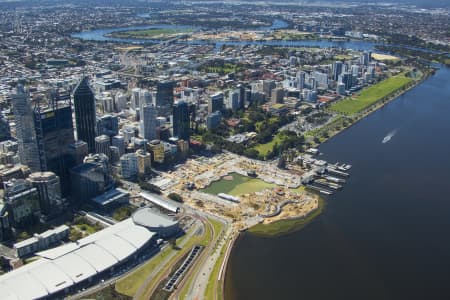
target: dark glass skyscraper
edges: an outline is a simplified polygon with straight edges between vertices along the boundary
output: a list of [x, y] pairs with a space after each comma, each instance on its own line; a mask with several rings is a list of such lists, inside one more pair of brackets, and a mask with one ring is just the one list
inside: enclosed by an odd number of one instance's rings
[[166, 81], [162, 82], [158, 82], [157, 85], [156, 101], [156, 105], [161, 116], [169, 117], [170, 113], [170, 110], [173, 104], [174, 100], [174, 91], [175, 83], [172, 81]]
[[177, 137], [186, 141], [189, 141], [190, 137], [190, 127], [189, 108], [187, 103], [183, 101], [179, 101], [173, 105], [173, 135]]
[[96, 123], [96, 118], [95, 101], [94, 94], [88, 84], [88, 78], [84, 77], [77, 86], [74, 91], [73, 97], [74, 99], [75, 116], [76, 122], [77, 136], [78, 140], [81, 140], [87, 142], [90, 154], [95, 152]]
[[39, 157], [39, 161], [41, 166], [40, 171], [52, 171], [59, 176], [61, 180], [63, 194], [66, 195], [70, 189], [69, 176], [69, 168], [73, 167], [70, 157], [71, 154], [69, 146], [74, 143], [74, 136], [72, 118], [72, 111], [70, 101], [64, 102], [60, 102], [52, 98], [47, 107], [42, 107], [39, 105], [35, 108], [34, 117]]

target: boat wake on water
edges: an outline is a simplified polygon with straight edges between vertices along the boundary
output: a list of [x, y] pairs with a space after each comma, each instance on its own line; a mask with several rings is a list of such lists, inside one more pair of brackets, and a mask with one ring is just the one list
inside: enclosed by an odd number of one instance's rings
[[390, 132], [383, 138], [382, 143], [384, 144], [388, 142], [393, 138], [391, 137], [394, 137], [397, 132], [397, 129], [394, 130]]

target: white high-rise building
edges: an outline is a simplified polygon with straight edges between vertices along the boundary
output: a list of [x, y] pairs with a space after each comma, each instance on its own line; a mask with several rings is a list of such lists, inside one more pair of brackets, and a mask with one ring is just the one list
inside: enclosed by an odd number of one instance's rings
[[129, 179], [134, 177], [137, 176], [138, 172], [138, 163], [136, 153], [129, 153], [124, 155], [120, 158], [121, 172], [121, 176], [126, 179]]
[[29, 95], [22, 85], [18, 85], [16, 94], [12, 95], [13, 112], [16, 124], [16, 135], [18, 142], [18, 151], [21, 163], [28, 166], [33, 172], [40, 171], [40, 165], [34, 121]]
[[114, 100], [115, 100], [114, 102], [116, 111], [120, 112], [121, 111], [127, 108], [127, 96], [120, 92], [116, 94]]
[[239, 90], [234, 90], [236, 91], [230, 91], [226, 107], [229, 109], [236, 110], [239, 108], [239, 99], [240, 93], [239, 95]]
[[134, 88], [133, 90], [132, 88], [131, 101], [131, 107], [133, 110], [137, 110], [135, 109], [139, 108], [140, 98], [141, 89], [139, 88]]
[[158, 125], [157, 121], [158, 113], [157, 108], [152, 104], [147, 104], [142, 107], [141, 117], [142, 116], [140, 123], [140, 136], [149, 141], [156, 139], [156, 129]]

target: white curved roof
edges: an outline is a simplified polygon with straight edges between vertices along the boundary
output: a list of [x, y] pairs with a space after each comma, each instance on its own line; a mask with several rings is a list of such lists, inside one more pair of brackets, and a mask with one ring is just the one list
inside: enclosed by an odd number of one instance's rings
[[149, 229], [157, 232], [165, 228], [169, 228], [178, 225], [178, 222], [160, 214], [156, 213], [150, 208], [145, 207], [136, 211], [132, 216], [133, 221], [137, 224], [141, 225]]
[[141, 192], [139, 195], [145, 199], [174, 213], [178, 213], [180, 209], [179, 206], [178, 206], [174, 204], [170, 201], [159, 196], [155, 194], [147, 192]]
[[130, 218], [80, 240], [75, 243], [66, 244], [50, 250], [37, 253], [42, 258], [1, 276], [0, 277], [0, 299], [17, 300], [42, 298], [61, 291], [112, 267], [116, 264], [128, 258], [145, 245], [152, 238], [155, 233], [150, 231], [146, 228], [134, 223]]
[[99, 246], [95, 244], [91, 244], [86, 246], [79, 249], [75, 254], [78, 255], [87, 261], [97, 272], [101, 272], [120, 262], [116, 258]]

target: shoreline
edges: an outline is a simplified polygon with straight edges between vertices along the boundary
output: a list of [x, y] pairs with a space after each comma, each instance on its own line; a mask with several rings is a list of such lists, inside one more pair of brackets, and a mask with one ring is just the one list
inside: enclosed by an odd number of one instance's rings
[[[311, 222], [323, 212], [326, 206], [325, 198], [319, 197], [319, 204], [317, 208], [306, 215], [295, 218], [290, 218], [277, 221], [267, 224], [258, 224], [251, 227], [247, 230], [250, 234], [254, 234], [261, 237], [270, 238], [290, 233], [302, 229]], [[359, 115], [357, 119], [348, 126], [331, 134], [318, 145], [323, 144], [331, 138], [335, 136], [354, 125], [372, 113], [375, 112], [417, 86], [425, 81], [435, 73], [435, 69], [427, 72], [424, 72], [422, 77], [409, 87], [397, 95], [397, 94], [390, 97], [385, 101], [377, 102], [370, 106], [363, 112]], [[227, 247], [227, 254], [222, 263], [222, 269], [224, 267], [222, 285], [222, 298], [225, 299], [226, 275], [228, 271], [231, 254], [235, 246], [236, 241], [243, 235], [238, 231], [233, 237]], [[300, 223], [289, 226], [286, 232], [276, 230], [271, 232], [266, 229], [272, 228], [278, 224], [287, 224], [291, 222], [296, 223], [296, 221]], [[257, 230], [252, 232], [252, 228], [254, 229], [258, 226], [262, 227], [264, 226], [266, 230]]]
[[423, 72], [421, 69], [423, 74], [421, 78], [412, 82], [414, 83], [409, 87], [402, 91], [397, 94], [395, 92], [384, 101], [379, 100], [368, 107], [362, 111], [353, 115], [338, 114], [339, 116], [343, 116], [345, 118], [350, 118], [355, 117], [354, 121], [347, 126], [343, 127], [339, 130], [331, 132], [328, 137], [324, 138], [320, 143], [315, 143], [311, 146], [317, 147], [326, 142], [333, 137], [336, 136], [365, 118], [371, 114], [377, 111], [406, 93], [412, 89], [416, 87], [422, 83], [427, 79], [433, 75], [434, 75], [435, 70], [433, 67], [432, 71]]
[[320, 196], [318, 198], [318, 204], [316, 208], [310, 211], [304, 215], [285, 218], [267, 223], [260, 223], [249, 228], [246, 231], [254, 235], [262, 237], [273, 237], [285, 235], [296, 231], [300, 230], [307, 225], [317, 217], [323, 213], [326, 206], [326, 199]]

